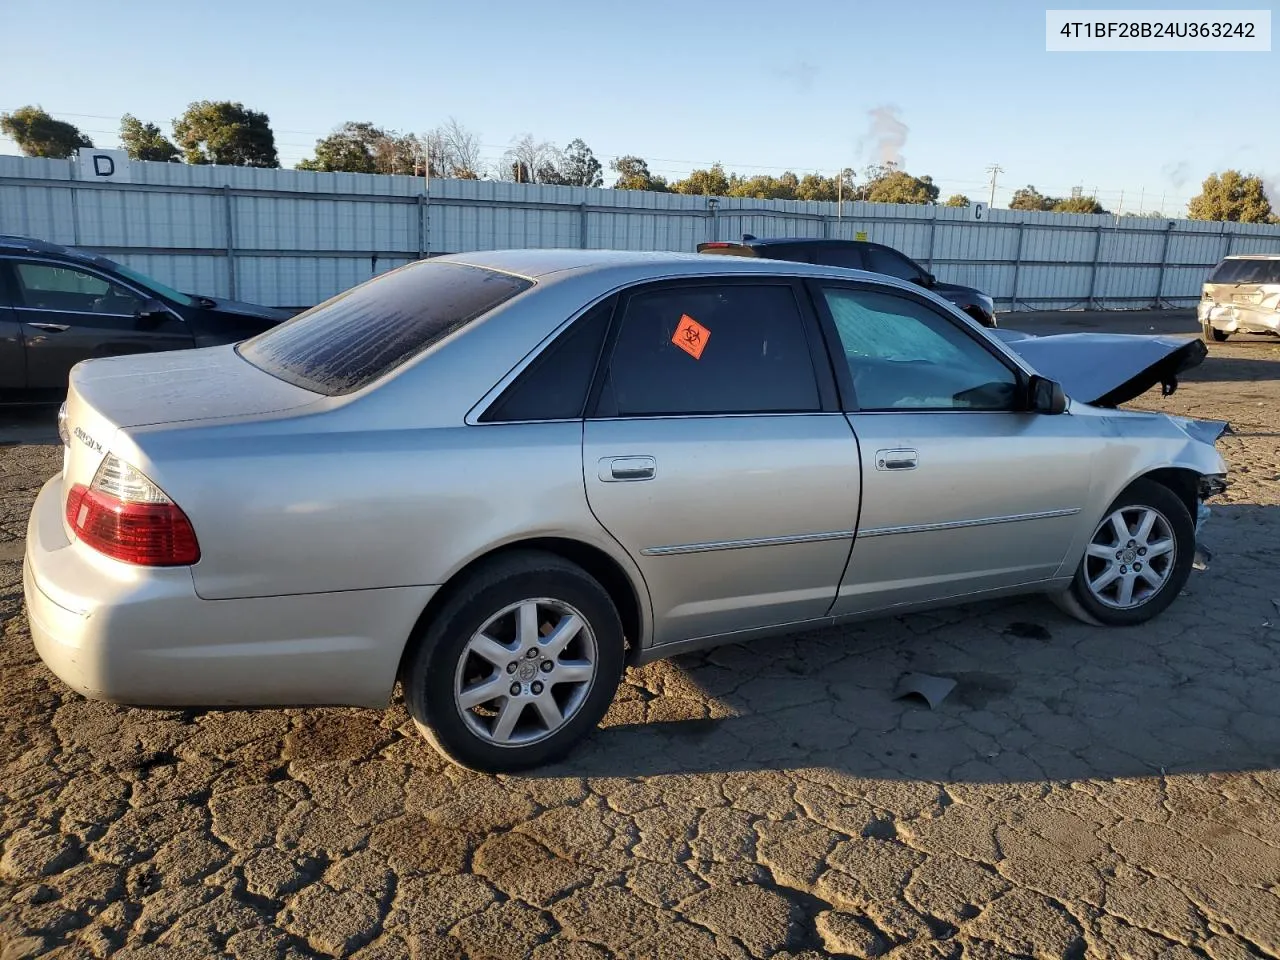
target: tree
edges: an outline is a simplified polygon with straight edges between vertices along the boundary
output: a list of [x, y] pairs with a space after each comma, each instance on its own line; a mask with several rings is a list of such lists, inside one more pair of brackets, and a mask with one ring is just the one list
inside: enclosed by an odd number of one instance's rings
[[1191, 200], [1189, 206], [1189, 218], [1195, 220], [1227, 221], [1253, 223], [1267, 222], [1272, 213], [1270, 201], [1267, 197], [1261, 177], [1254, 175], [1245, 175], [1233, 169], [1220, 174], [1214, 173], [1203, 181], [1202, 192]]
[[206, 100], [191, 103], [181, 118], [172, 122], [175, 137], [184, 152], [187, 162], [194, 164], [218, 164], [272, 168], [280, 166], [267, 114], [245, 108], [242, 103], [226, 101], [215, 102]]
[[70, 158], [79, 147], [93, 147], [91, 140], [72, 124], [56, 120], [39, 106], [29, 105], [19, 108], [11, 113], [0, 114], [0, 131], [15, 141], [25, 156], [31, 157]]
[[733, 185], [718, 161], [708, 169], [695, 169], [687, 178], [671, 183], [671, 191], [685, 194], [709, 196], [728, 196]]
[[855, 172], [850, 168], [844, 168], [837, 177], [827, 177], [817, 173], [807, 174], [800, 179], [795, 191], [795, 198], [799, 200], [833, 202], [856, 199]]
[[595, 187], [602, 187], [602, 166], [587, 145], [582, 139], [578, 138], [571, 141], [562, 152], [561, 174], [565, 183], [572, 186]]
[[655, 192], [670, 192], [670, 187], [665, 178], [651, 174], [646, 161], [636, 156], [628, 155], [614, 159], [611, 163], [611, 168], [618, 176], [613, 186], [614, 189], [650, 191]]
[[503, 158], [503, 168], [502, 172], [517, 182], [538, 182], [559, 181], [560, 152], [551, 144], [545, 141], [536, 141], [531, 133], [527, 133], [522, 136], [513, 139]]
[[374, 164], [374, 172], [381, 174], [395, 175], [418, 176], [424, 173], [424, 158], [426, 154], [426, 144], [424, 140], [412, 134], [401, 134], [391, 131], [385, 133], [373, 142], [372, 149]]
[[948, 198], [944, 205], [947, 207], [968, 207], [971, 203], [970, 199], [965, 195], [961, 194], [955, 194]]
[[481, 144], [479, 136], [466, 128], [451, 116], [447, 122], [428, 133], [425, 139], [432, 176], [455, 179], [479, 179], [481, 174]]
[[935, 203], [940, 192], [930, 176], [916, 177], [896, 168], [895, 164], [888, 163], [873, 166], [866, 171], [868, 180], [858, 192], [858, 198], [872, 202], [910, 204], [922, 204]]
[[1054, 212], [1093, 214], [1103, 214], [1108, 213], [1093, 196], [1081, 196], [1054, 200], [1049, 208]]
[[367, 122], [348, 122], [344, 123], [328, 136], [316, 141], [314, 158], [304, 160], [297, 164], [297, 169], [327, 172], [378, 173], [375, 155], [380, 141], [385, 140], [387, 136], [384, 131]]
[[131, 114], [125, 114], [121, 120], [119, 137], [121, 146], [131, 159], [164, 162], [180, 162], [179, 152], [176, 146], [164, 135], [155, 123], [143, 123]]
[[1020, 210], [1043, 211], [1050, 209], [1054, 201], [1039, 193], [1034, 186], [1030, 184], [1017, 190], [1014, 194], [1008, 209]]
[[729, 188], [726, 195], [741, 198], [768, 199], [795, 199], [800, 180], [794, 173], [787, 171], [779, 177], [768, 175], [759, 175], [751, 177], [740, 177], [735, 174], [729, 175]]

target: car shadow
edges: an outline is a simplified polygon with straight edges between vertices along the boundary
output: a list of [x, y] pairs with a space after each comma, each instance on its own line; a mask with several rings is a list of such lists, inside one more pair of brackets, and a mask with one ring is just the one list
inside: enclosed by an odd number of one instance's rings
[[[1231, 357], [1215, 356], [1212, 350], [1199, 366], [1187, 371], [1178, 378], [1183, 382], [1262, 382], [1280, 379], [1280, 354], [1275, 351], [1259, 352], [1259, 357]], [[1270, 340], [1272, 347], [1280, 346], [1280, 340]], [[1269, 395], [1266, 400], [1274, 402]]]
[[[824, 768], [857, 778], [959, 782], [1053, 781], [1271, 769], [1280, 764], [1280, 588], [1261, 584], [1256, 572], [1280, 563], [1280, 507], [1240, 504], [1216, 507], [1204, 538], [1215, 554], [1208, 571], [1194, 571], [1183, 595], [1164, 614], [1140, 628], [1110, 629], [1082, 625], [1042, 598], [999, 601], [724, 647], [630, 671], [605, 722], [567, 761], [527, 773], [527, 777], [621, 777]], [[951, 678], [957, 685], [934, 710], [918, 698], [895, 699], [895, 684], [909, 671]]]

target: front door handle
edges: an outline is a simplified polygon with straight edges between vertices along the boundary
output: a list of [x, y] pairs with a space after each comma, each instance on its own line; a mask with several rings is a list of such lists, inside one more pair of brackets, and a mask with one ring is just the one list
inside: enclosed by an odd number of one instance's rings
[[32, 322], [27, 325], [37, 329], [50, 332], [65, 332], [70, 326], [66, 324], [62, 324], [39, 322]]
[[609, 482], [642, 481], [653, 479], [656, 475], [656, 460], [651, 456], [606, 457], [599, 461], [599, 477], [602, 481]]
[[876, 454], [876, 469], [881, 471], [894, 470], [914, 470], [918, 464], [918, 453], [915, 449], [898, 448], [878, 450]]

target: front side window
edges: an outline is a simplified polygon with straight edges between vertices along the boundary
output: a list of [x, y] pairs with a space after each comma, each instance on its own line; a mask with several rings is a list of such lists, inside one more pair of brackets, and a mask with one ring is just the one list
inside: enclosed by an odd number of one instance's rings
[[59, 264], [28, 262], [16, 262], [14, 268], [20, 305], [33, 309], [109, 315], [132, 316], [142, 307], [142, 301], [130, 291], [97, 275]]
[[670, 287], [633, 294], [627, 301], [596, 413], [601, 416], [701, 415], [814, 411], [820, 408], [819, 393], [802, 317], [791, 285], [745, 283]]
[[354, 392], [387, 374], [437, 342], [532, 286], [531, 280], [478, 267], [446, 262], [421, 261], [402, 267], [353, 288], [238, 346], [240, 356], [265, 372], [313, 392], [333, 396]]
[[922, 410], [1012, 410], [1017, 396], [1017, 378], [1012, 370], [943, 315], [912, 299], [870, 290], [829, 287], [822, 291], [836, 328], [852, 380], [859, 411]]
[[866, 248], [865, 253], [867, 270], [904, 280], [913, 281], [920, 279], [922, 275], [920, 270], [908, 259], [894, 251], [881, 247], [872, 246]]

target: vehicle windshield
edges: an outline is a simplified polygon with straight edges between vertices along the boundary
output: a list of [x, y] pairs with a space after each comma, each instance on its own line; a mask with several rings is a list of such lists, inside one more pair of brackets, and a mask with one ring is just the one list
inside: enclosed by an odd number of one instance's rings
[[1218, 283], [1280, 284], [1280, 259], [1241, 259], [1224, 259], [1209, 277], [1208, 282]]
[[335, 396], [359, 390], [533, 285], [532, 281], [487, 269], [448, 262], [419, 261], [390, 272], [351, 289], [242, 344], [236, 349], [245, 360], [279, 379], [320, 394]]
[[188, 295], [180, 292], [159, 282], [152, 278], [117, 262], [106, 260], [112, 269], [127, 279], [149, 290], [184, 306], [196, 306], [196, 300]]

